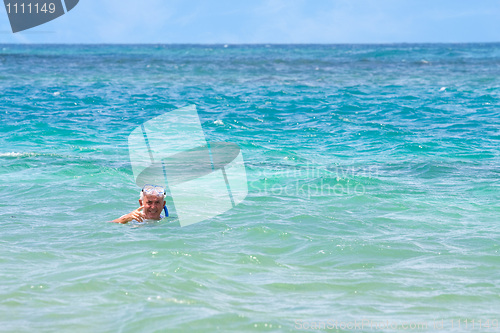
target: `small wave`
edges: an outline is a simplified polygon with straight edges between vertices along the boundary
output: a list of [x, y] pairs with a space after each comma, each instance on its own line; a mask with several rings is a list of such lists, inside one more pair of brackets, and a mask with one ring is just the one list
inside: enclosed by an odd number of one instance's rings
[[0, 153], [0, 157], [25, 157], [36, 156], [40, 154], [32, 153], [26, 153], [12, 152], [9, 152], [5, 153]]
[[0, 158], [3, 157], [37, 157], [41, 156], [52, 157], [67, 158], [71, 156], [67, 156], [54, 153], [45, 153], [25, 152], [7, 152], [5, 153], [0, 153]]

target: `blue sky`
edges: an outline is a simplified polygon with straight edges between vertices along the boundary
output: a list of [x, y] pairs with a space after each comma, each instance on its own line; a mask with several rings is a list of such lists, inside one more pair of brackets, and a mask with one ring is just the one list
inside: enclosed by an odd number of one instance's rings
[[12, 34], [4, 5], [0, 10], [0, 43], [228, 43], [391, 43], [450, 42], [454, 43], [469, 42], [500, 42], [500, 0], [277, 0], [80, 0], [79, 4], [67, 14], [43, 25], [16, 34]]

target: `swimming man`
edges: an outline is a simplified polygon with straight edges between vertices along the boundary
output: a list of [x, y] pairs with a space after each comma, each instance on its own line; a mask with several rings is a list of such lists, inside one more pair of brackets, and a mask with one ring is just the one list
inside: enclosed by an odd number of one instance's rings
[[167, 212], [165, 207], [166, 203], [165, 201], [166, 193], [163, 187], [159, 186], [151, 185], [145, 185], [141, 191], [139, 201], [140, 207], [135, 210], [112, 221], [111, 222], [124, 224], [134, 220], [141, 222], [145, 220], [159, 220], [164, 217], [161, 215], [163, 209]]

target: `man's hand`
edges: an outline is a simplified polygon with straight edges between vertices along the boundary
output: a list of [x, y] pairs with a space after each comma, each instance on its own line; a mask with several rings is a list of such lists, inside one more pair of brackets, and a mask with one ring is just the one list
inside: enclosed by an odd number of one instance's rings
[[144, 220], [144, 216], [142, 212], [143, 206], [140, 206], [139, 208], [133, 211], [132, 212], [110, 222], [116, 223], [120, 223], [125, 224], [133, 220], [135, 220], [139, 222], [141, 222]]

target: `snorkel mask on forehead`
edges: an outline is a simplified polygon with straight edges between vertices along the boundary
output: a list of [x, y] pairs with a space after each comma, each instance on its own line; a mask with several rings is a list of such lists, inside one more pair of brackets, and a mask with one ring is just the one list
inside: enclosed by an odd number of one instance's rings
[[[160, 196], [165, 200], [166, 194], [166, 192], [164, 188], [158, 185], [154, 185], [146, 184], [141, 191], [141, 198], [142, 200], [144, 194], [149, 195]], [[164, 209], [166, 215], [164, 216], [168, 217], [169, 216], [168, 211], [166, 206], [166, 202], [165, 202]]]

